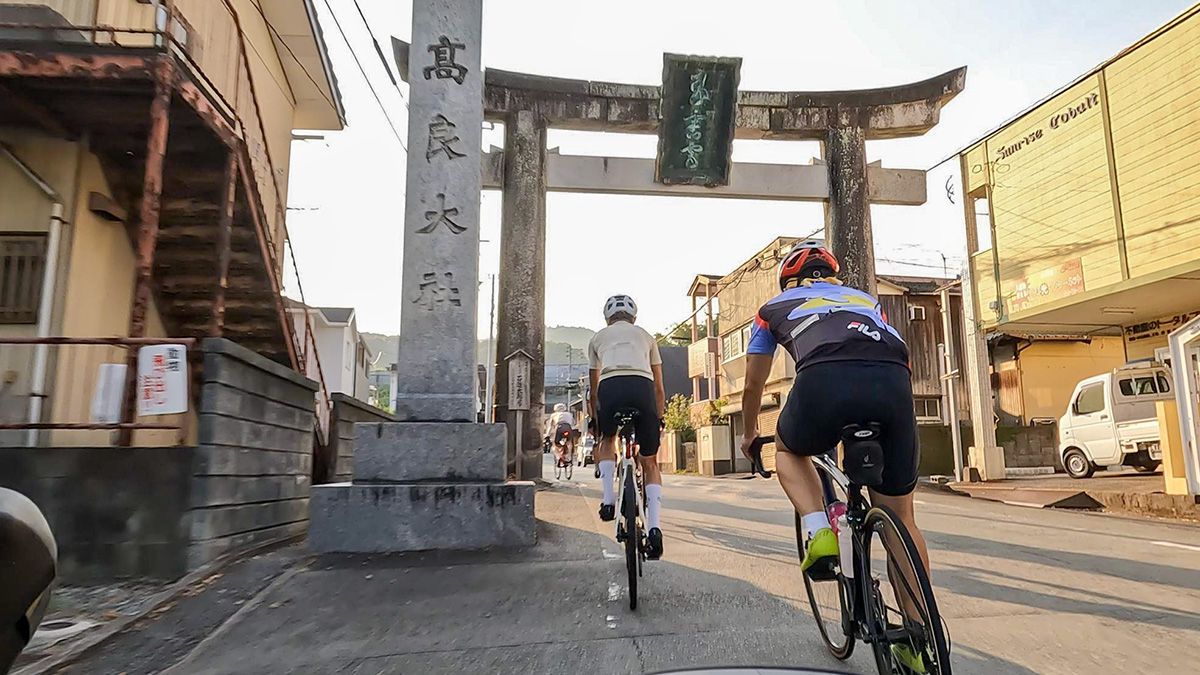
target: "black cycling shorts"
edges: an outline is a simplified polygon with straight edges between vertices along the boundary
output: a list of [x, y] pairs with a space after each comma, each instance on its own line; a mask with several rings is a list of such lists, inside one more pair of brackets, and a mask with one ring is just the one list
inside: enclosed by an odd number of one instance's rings
[[563, 441], [571, 438], [573, 430], [573, 427], [569, 424], [564, 422], [558, 424], [555, 431], [554, 437], [556, 441]]
[[865, 361], [835, 361], [812, 364], [798, 373], [777, 424], [776, 437], [790, 451], [800, 455], [811, 456], [828, 453], [837, 446], [844, 426], [876, 422], [882, 427], [880, 441], [884, 451], [883, 482], [872, 490], [888, 496], [908, 495], [915, 489], [919, 459], [916, 423], [910, 371], [903, 366], [894, 363]]
[[619, 409], [630, 408], [638, 410], [640, 414], [635, 431], [640, 454], [644, 456], [653, 456], [657, 454], [660, 443], [660, 432], [654, 384], [652, 379], [635, 375], [611, 377], [600, 381], [597, 393], [598, 404], [597, 421], [601, 436], [607, 438], [615, 436], [618, 431], [614, 415]]

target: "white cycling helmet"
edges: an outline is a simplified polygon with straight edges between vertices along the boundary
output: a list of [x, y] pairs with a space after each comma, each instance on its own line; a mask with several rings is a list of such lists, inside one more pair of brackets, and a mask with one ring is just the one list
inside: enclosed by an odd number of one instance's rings
[[562, 403], [558, 403], [554, 405], [554, 412], [566, 412], [566, 405]]
[[604, 317], [606, 321], [610, 321], [614, 315], [621, 314], [627, 314], [634, 318], [637, 316], [637, 305], [629, 295], [614, 295], [607, 300], [604, 307]]

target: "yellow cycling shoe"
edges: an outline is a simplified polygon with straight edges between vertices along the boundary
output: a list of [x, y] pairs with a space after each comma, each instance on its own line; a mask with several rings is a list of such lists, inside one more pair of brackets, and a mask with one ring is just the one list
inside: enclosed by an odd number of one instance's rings
[[802, 562], [802, 571], [808, 575], [812, 580], [825, 581], [835, 579], [839, 558], [839, 549], [837, 537], [831, 528], [822, 528], [813, 534], [806, 543], [804, 560]]
[[897, 663], [907, 669], [907, 672], [919, 674], [924, 674], [928, 672], [924, 662], [923, 655], [909, 646], [904, 644], [891, 644], [890, 648], [892, 656]]

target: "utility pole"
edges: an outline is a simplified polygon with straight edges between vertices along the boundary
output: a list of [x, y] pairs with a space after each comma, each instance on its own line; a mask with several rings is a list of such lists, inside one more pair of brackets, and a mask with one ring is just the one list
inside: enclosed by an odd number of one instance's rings
[[571, 401], [571, 384], [573, 376], [573, 347], [568, 343], [567, 347], [568, 355], [568, 369], [566, 377], [566, 385], [565, 389], [566, 393], [566, 404], [569, 410]]
[[941, 380], [947, 406], [954, 459], [955, 479], [958, 483], [964, 480], [964, 464], [962, 452], [961, 434], [957, 396], [957, 383], [960, 373], [955, 360], [955, 346], [957, 342], [954, 335], [951, 307], [952, 298], [948, 287], [942, 287], [941, 292], [943, 341], [938, 347], [941, 358]]
[[485, 379], [485, 399], [484, 406], [485, 422], [494, 423], [494, 389], [496, 360], [494, 350], [495, 312], [495, 274], [490, 274], [491, 283], [488, 339], [487, 346], [487, 359]]

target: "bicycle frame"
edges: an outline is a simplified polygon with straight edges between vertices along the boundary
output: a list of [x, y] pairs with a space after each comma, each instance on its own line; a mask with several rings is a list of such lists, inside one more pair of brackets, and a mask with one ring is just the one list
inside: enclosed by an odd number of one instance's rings
[[849, 634], [853, 628], [856, 637], [867, 643], [872, 643], [879, 637], [881, 628], [868, 620], [864, 594], [873, 590], [870, 586], [875, 581], [866, 577], [867, 567], [864, 561], [867, 535], [864, 530], [866, 515], [871, 507], [863, 493], [863, 486], [853, 484], [837, 465], [832, 455], [818, 455], [810, 458], [819, 468], [818, 474], [821, 479], [827, 505], [837, 498], [827, 481], [832, 479], [847, 496], [847, 507], [846, 518], [851, 530], [853, 570], [853, 581], [840, 585], [848, 596], [844, 599], [850, 611], [843, 614], [843, 621], [849, 620], [853, 622], [852, 626], [843, 626], [843, 632]]
[[[618, 433], [617, 444], [621, 457], [615, 477], [618, 483], [616, 504], [618, 509], [618, 515], [624, 503], [625, 482], [624, 477], [626, 471], [633, 471], [635, 491], [634, 499], [638, 509], [638, 523], [646, 522], [645, 507], [637, 477], [638, 468], [636, 464], [637, 445], [635, 434], [631, 431], [628, 435], [624, 433]], [[622, 519], [619, 516], [616, 520], [618, 532], [622, 523]], [[638, 536], [636, 532], [630, 536]]]

